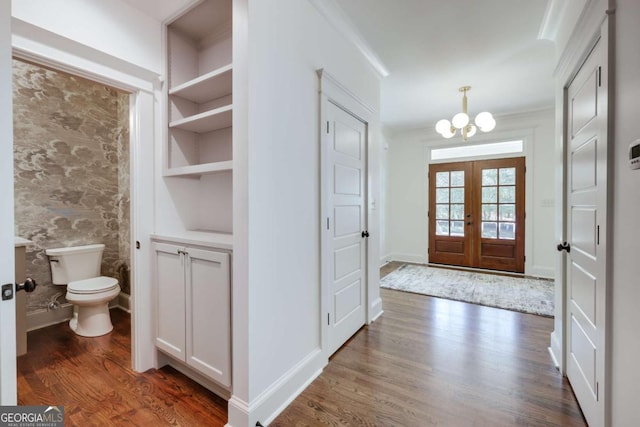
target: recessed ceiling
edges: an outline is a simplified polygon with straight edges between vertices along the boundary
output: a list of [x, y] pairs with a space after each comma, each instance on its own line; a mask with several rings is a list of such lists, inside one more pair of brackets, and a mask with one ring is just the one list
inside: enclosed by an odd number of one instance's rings
[[536, 39], [547, 5], [547, 0], [413, 0], [393, 1], [383, 0], [336, 0], [390, 72], [389, 76], [382, 80], [381, 107], [381, 120], [384, 125], [395, 130], [433, 126], [438, 119], [451, 117], [461, 110], [461, 95], [457, 89], [465, 84], [473, 87], [468, 95], [470, 115], [486, 110], [496, 115], [516, 113], [548, 108], [554, 106], [554, 87], [553, 72], [555, 53], [553, 42]]

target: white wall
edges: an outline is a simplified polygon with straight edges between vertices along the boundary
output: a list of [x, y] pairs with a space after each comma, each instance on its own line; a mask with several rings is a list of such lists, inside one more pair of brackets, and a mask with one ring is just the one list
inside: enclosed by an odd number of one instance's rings
[[14, 17], [56, 34], [159, 74], [163, 74], [161, 50], [161, 23], [119, 0], [12, 0], [13, 13]]
[[638, 99], [640, 92], [640, 51], [637, 46], [640, 35], [640, 3], [636, 0], [617, 0], [617, 10], [614, 17], [616, 24], [615, 96], [614, 125], [615, 129], [613, 171], [613, 234], [612, 238], [613, 248], [610, 267], [613, 272], [612, 295], [612, 352], [611, 357], [612, 373], [611, 378], [612, 426], [623, 426], [640, 425], [640, 406], [637, 401], [640, 394], [640, 341], [638, 333], [640, 322], [640, 275], [637, 268], [640, 263], [640, 227], [638, 223], [640, 216], [640, 170], [630, 170], [628, 166], [628, 144], [640, 137], [637, 126], [640, 110]]
[[[427, 128], [386, 135], [389, 142], [386, 197], [388, 216], [386, 223], [386, 247], [383, 252], [391, 260], [426, 263], [428, 259], [428, 222], [427, 218], [428, 202], [428, 186], [427, 175], [430, 146], [450, 146], [461, 143], [453, 139], [445, 141], [434, 133], [432, 129]], [[534, 167], [526, 172], [532, 176], [525, 191], [533, 212], [527, 212], [528, 219], [525, 244], [528, 248], [526, 267], [526, 274], [544, 277], [553, 277], [554, 257], [553, 247], [554, 241], [553, 231], [554, 195], [555, 181], [553, 176], [554, 124], [554, 114], [552, 109], [525, 114], [497, 117], [498, 125], [494, 131], [485, 135], [477, 135], [469, 140], [468, 144], [484, 141], [504, 141], [527, 136], [527, 143], [531, 145], [531, 159], [527, 162]]]
[[[248, 225], [235, 223], [235, 228], [248, 226], [249, 303], [248, 348], [249, 389], [246, 397], [251, 415], [250, 425], [273, 414], [256, 407], [276, 391], [281, 381], [311, 362], [307, 359], [320, 349], [320, 214], [319, 82], [316, 70], [323, 67], [368, 104], [379, 110], [379, 79], [357, 50], [331, 27], [309, 2], [297, 0], [263, 0], [249, 3], [249, 39], [248, 148], [249, 216]], [[375, 138], [371, 143], [374, 161], [369, 165], [372, 176], [378, 175], [377, 157], [379, 139]], [[377, 200], [378, 181], [376, 177], [370, 184]], [[373, 123], [374, 136], [379, 134], [378, 124]], [[236, 423], [230, 416], [229, 424]]]

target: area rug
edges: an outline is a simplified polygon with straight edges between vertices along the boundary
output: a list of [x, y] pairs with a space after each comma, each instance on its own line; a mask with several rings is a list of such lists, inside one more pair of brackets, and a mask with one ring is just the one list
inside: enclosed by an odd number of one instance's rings
[[477, 304], [550, 317], [554, 316], [554, 281], [548, 280], [522, 277], [513, 277], [484, 273], [480, 273], [417, 265], [405, 264], [383, 278], [380, 283], [381, 287]]

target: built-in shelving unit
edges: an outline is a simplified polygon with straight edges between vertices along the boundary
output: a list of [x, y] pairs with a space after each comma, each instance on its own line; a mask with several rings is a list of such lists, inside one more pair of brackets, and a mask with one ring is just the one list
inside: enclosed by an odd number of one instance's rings
[[232, 63], [226, 65], [175, 87], [169, 90], [169, 95], [182, 97], [196, 103], [204, 103], [209, 100], [219, 98], [231, 94], [232, 78]]
[[232, 194], [233, 144], [232, 138], [233, 108], [232, 84], [233, 80], [232, 47], [232, 0], [204, 0], [167, 26], [167, 81], [166, 98], [168, 126], [166, 146], [162, 171], [168, 190], [177, 210], [175, 217], [183, 222], [181, 229], [186, 233], [196, 231], [232, 233]]
[[227, 105], [222, 107], [210, 110], [200, 113], [188, 116], [184, 118], [178, 119], [170, 122], [169, 127], [173, 129], [174, 128], [181, 129], [199, 134], [213, 131], [232, 126], [232, 105]]

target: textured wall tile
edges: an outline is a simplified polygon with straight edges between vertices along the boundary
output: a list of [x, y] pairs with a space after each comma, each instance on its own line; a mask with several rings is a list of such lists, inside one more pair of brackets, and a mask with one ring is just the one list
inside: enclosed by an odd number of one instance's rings
[[14, 142], [15, 216], [16, 235], [32, 240], [34, 244], [27, 247], [27, 273], [37, 281], [40, 286], [28, 298], [28, 311], [43, 308], [51, 297], [66, 288], [52, 285], [49, 263], [44, 250], [49, 248], [101, 243], [106, 244], [101, 274], [118, 278], [129, 294], [129, 228], [129, 95], [94, 82], [20, 61], [13, 60]]

